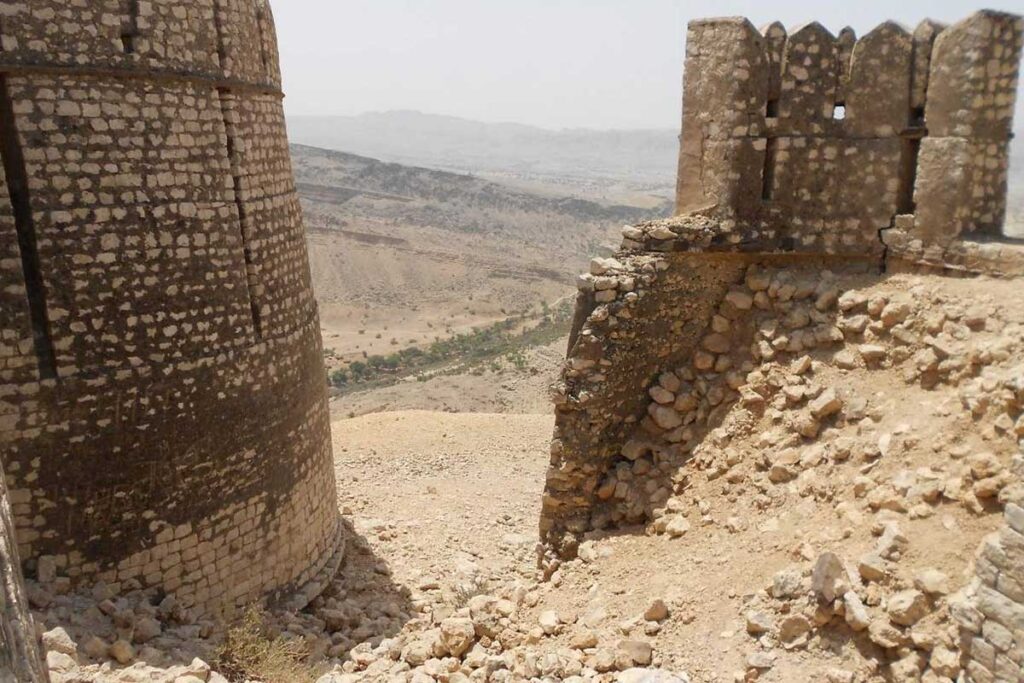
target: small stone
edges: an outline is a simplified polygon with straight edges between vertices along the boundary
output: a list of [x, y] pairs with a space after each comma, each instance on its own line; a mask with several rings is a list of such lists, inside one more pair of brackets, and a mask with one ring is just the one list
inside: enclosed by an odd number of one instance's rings
[[[70, 671], [76, 668], [77, 664], [74, 658], [64, 653], [55, 651], [46, 652], [46, 666], [50, 671], [61, 672], [65, 672]], [[3, 680], [14, 681], [14, 678], [8, 679], [6, 678]]]
[[803, 375], [810, 371], [812, 367], [812, 360], [809, 356], [805, 355], [794, 361], [790, 368], [792, 373], [799, 376]]
[[57, 652], [74, 657], [77, 652], [77, 645], [64, 628], [57, 627], [42, 634], [42, 640], [45, 647], [48, 651]]
[[845, 312], [863, 306], [867, 300], [865, 295], [859, 291], [851, 290], [843, 293], [839, 298], [838, 303], [839, 309]]
[[845, 592], [846, 588], [844, 577], [845, 571], [844, 565], [836, 554], [829, 552], [821, 554], [816, 563], [812, 575], [812, 589], [820, 601], [831, 604], [837, 597]]
[[779, 632], [779, 639], [788, 650], [805, 644], [812, 627], [809, 621], [801, 615], [788, 616], [780, 625]]
[[433, 654], [433, 649], [429, 643], [424, 640], [417, 640], [408, 644], [401, 652], [401, 659], [409, 664], [413, 666], [421, 666], [431, 659]]
[[595, 258], [591, 260], [590, 268], [591, 274], [596, 276], [603, 275], [612, 270], [623, 270], [623, 264], [614, 258]]
[[625, 654], [632, 663], [639, 666], [646, 666], [651, 663], [653, 656], [653, 649], [650, 643], [645, 641], [633, 640], [623, 640], [618, 643], [618, 651]]
[[946, 595], [950, 592], [949, 579], [947, 575], [942, 572], [932, 568], [928, 568], [919, 572], [915, 578], [914, 583], [915, 587], [929, 595]]
[[954, 679], [959, 675], [961, 669], [959, 652], [940, 645], [932, 649], [929, 661], [929, 665], [932, 671], [939, 675]]
[[679, 391], [682, 385], [680, 380], [677, 375], [671, 372], [664, 372], [659, 377], [659, 385], [669, 392], [676, 393]]
[[777, 599], [788, 599], [796, 597], [802, 592], [803, 582], [803, 577], [801, 572], [797, 569], [788, 569], [777, 572], [773, 577], [772, 590], [772, 596]]
[[1002, 471], [1002, 467], [998, 458], [991, 453], [981, 453], [970, 456], [968, 460], [972, 476], [977, 480], [986, 479], [997, 475]]
[[927, 598], [920, 591], [911, 589], [898, 592], [889, 598], [887, 605], [887, 612], [894, 623], [905, 626], [911, 626], [916, 623], [928, 613], [929, 609]]
[[748, 270], [745, 277], [745, 284], [751, 291], [758, 292], [763, 291], [768, 289], [771, 283], [771, 274], [767, 271], [757, 266], [751, 266]]
[[690, 683], [692, 679], [686, 674], [676, 674], [660, 669], [632, 668], [624, 671], [619, 674], [616, 679], [616, 683]]
[[854, 591], [849, 591], [843, 595], [845, 614], [844, 616], [847, 623], [854, 631], [862, 631], [868, 628], [871, 622], [869, 613], [859, 596]]
[[187, 667], [186, 666], [185, 674], [197, 677], [204, 681], [211, 675], [211, 668], [209, 664], [200, 658], [194, 657]]
[[724, 300], [738, 310], [745, 311], [750, 310], [753, 305], [753, 297], [748, 293], [738, 290], [731, 290], [726, 296]]
[[826, 683], [854, 683], [855, 679], [855, 673], [844, 669], [833, 668], [826, 671]]
[[819, 419], [827, 417], [839, 412], [843, 408], [843, 403], [842, 399], [838, 397], [834, 389], [829, 388], [824, 391], [816, 398], [811, 401], [808, 405], [812, 415]]
[[656, 599], [647, 609], [644, 614], [644, 618], [649, 621], [661, 622], [669, 617], [669, 610], [664, 601], [660, 599]]
[[884, 558], [896, 560], [909, 543], [908, 539], [902, 533], [898, 524], [894, 522], [885, 522], [882, 533], [876, 545], [875, 553]]
[[155, 619], [151, 617], [144, 617], [136, 621], [133, 636], [133, 641], [138, 644], [143, 644], [148, 642], [161, 635], [162, 631], [161, 624]]
[[861, 356], [865, 361], [870, 363], [875, 362], [879, 362], [885, 359], [887, 355], [887, 350], [883, 346], [871, 344], [863, 344], [858, 347], [858, 350]]
[[671, 392], [658, 385], [656, 385], [649, 390], [649, 394], [653, 400], [659, 404], [671, 404], [675, 402], [675, 395]]
[[651, 451], [651, 444], [642, 441], [631, 439], [624, 444], [621, 450], [621, 455], [631, 461], [637, 460]]
[[876, 644], [884, 648], [893, 648], [898, 647], [906, 641], [905, 636], [886, 619], [875, 619], [871, 623], [868, 629], [870, 639]]
[[906, 682], [916, 681], [920, 680], [920, 675], [925, 667], [925, 661], [923, 655], [915, 651], [906, 655], [890, 665], [890, 670], [893, 681]]
[[727, 353], [731, 348], [731, 344], [728, 337], [722, 334], [714, 333], [704, 338], [701, 345], [708, 351], [717, 354]]
[[755, 636], [770, 632], [773, 626], [773, 621], [770, 616], [762, 612], [752, 611], [746, 613], [745, 617], [746, 621], [746, 629], [747, 633]]
[[442, 621], [440, 625], [440, 635], [441, 641], [448, 653], [454, 657], [460, 657], [470, 649], [475, 642], [475, 628], [472, 619], [452, 617]]
[[621, 235], [626, 239], [638, 242], [642, 242], [645, 235], [644, 231], [640, 228], [632, 225], [628, 225], [621, 228]]
[[836, 366], [842, 369], [854, 369], [859, 367], [858, 357], [852, 352], [844, 349], [834, 354], [833, 361]]
[[893, 301], [886, 305], [883, 309], [880, 315], [881, 320], [886, 328], [890, 328], [898, 324], [903, 322], [910, 316], [912, 309], [908, 303], [900, 301]]
[[582, 629], [573, 633], [570, 638], [570, 647], [580, 650], [595, 648], [598, 644], [598, 637], [596, 633], [589, 629]]
[[555, 611], [549, 610], [541, 613], [538, 622], [545, 635], [554, 635], [560, 628], [560, 621], [558, 615]]
[[770, 669], [774, 666], [775, 660], [775, 656], [772, 652], [758, 651], [747, 656], [746, 664], [749, 669], [764, 670]]
[[821, 428], [820, 422], [809, 412], [805, 411], [801, 411], [794, 416], [791, 421], [792, 427], [797, 433], [809, 439], [817, 436]]
[[108, 653], [108, 645], [104, 640], [94, 635], [92, 635], [85, 638], [81, 645], [82, 651], [90, 658], [94, 660], [98, 660], [106, 658]]
[[591, 659], [588, 660], [588, 666], [600, 673], [604, 673], [615, 669], [616, 659], [615, 653], [609, 649], [601, 648], [596, 651]]
[[649, 411], [653, 420], [657, 426], [665, 430], [671, 430], [683, 425], [683, 418], [674, 410], [670, 407], [652, 404], [652, 409]]
[[887, 579], [889, 575], [889, 565], [881, 556], [871, 553], [860, 558], [858, 565], [858, 572], [865, 581], [881, 582]]
[[666, 533], [672, 538], [677, 538], [682, 536], [690, 530], [690, 525], [686, 518], [681, 515], [676, 515], [669, 520], [665, 528]]
[[135, 657], [135, 651], [131, 644], [124, 639], [118, 639], [108, 648], [108, 656], [124, 666], [134, 661]]
[[694, 353], [693, 360], [694, 365], [698, 370], [705, 371], [709, 370], [715, 366], [715, 356], [704, 351], [698, 351]]

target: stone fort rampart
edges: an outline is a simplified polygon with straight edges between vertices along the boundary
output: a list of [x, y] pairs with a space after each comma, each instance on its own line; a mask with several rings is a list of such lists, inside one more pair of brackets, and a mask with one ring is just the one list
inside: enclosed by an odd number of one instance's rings
[[839, 253], [882, 249], [878, 231], [895, 227], [896, 216], [906, 216], [900, 224], [927, 241], [945, 244], [962, 235], [998, 235], [1004, 219], [1008, 161], [1022, 32], [1016, 16], [992, 12], [980, 12], [949, 28], [925, 20], [912, 34], [894, 22], [885, 23], [858, 39], [848, 27], [835, 36], [815, 22], [788, 33], [778, 22], [759, 31], [744, 19], [696, 21], [689, 26], [677, 204], [678, 213], [699, 213], [715, 218], [726, 231], [743, 234], [744, 241], [789, 250]]
[[[1020, 275], [1024, 270], [1018, 249], [998, 241], [1004, 219], [1008, 154], [1024, 29], [1024, 19], [985, 10], [947, 28], [927, 20], [912, 34], [893, 23], [885, 23], [858, 40], [848, 28], [835, 37], [816, 22], [787, 33], [778, 23], [759, 31], [743, 18], [697, 20], [689, 26], [676, 218], [624, 228], [622, 250], [611, 265], [597, 261], [591, 273], [582, 277], [566, 367], [556, 400], [558, 420], [541, 530], [552, 547], [574, 552], [576, 538], [594, 525], [600, 479], [643, 419], [649, 381], [673, 362], [694, 362], [719, 306], [750, 264], [760, 261], [818, 269], [850, 267], [866, 272], [921, 265], [996, 275]], [[712, 357], [706, 371], [721, 374]], [[600, 524], [617, 521], [598, 514]]]
[[18, 545], [28, 575], [46, 582], [96, 581], [161, 589], [200, 612], [220, 613], [302, 588], [341, 551], [318, 320], [284, 126], [277, 50], [271, 11], [265, 0], [0, 0], [0, 330], [0, 439]]
[[[746, 456], [727, 449], [733, 434], [749, 434], [766, 420], [785, 420], [793, 445], [813, 445], [834, 397], [829, 394], [790, 419], [770, 405], [788, 405], [780, 387], [801, 363], [866, 371], [906, 364], [904, 381], [931, 386], [942, 381], [943, 362], [920, 336], [878, 322], [877, 330], [847, 321], [838, 297], [885, 280], [885, 272], [918, 271], [966, 276], [1017, 277], [1024, 275], [1024, 249], [1002, 238], [1008, 158], [1024, 28], [1022, 18], [986, 10], [948, 28], [926, 21], [912, 33], [888, 22], [858, 40], [849, 29], [836, 36], [814, 23], [788, 33], [777, 23], [759, 31], [743, 18], [692, 22], [688, 36], [676, 217], [624, 228], [622, 248], [612, 259], [597, 259], [581, 279], [567, 359], [554, 393], [556, 425], [541, 516], [542, 566], [554, 573], [562, 559], [573, 557], [587, 534], [627, 528], [682, 535], [688, 526], [680, 513], [691, 473]], [[1024, 597], [1020, 590], [1020, 513], [1011, 500], [1004, 529], [987, 544], [970, 606], [960, 616], [967, 642], [961, 649], [969, 681], [1018, 680], [999, 672], [1019, 670]], [[990, 635], [1018, 629], [1009, 640]]]

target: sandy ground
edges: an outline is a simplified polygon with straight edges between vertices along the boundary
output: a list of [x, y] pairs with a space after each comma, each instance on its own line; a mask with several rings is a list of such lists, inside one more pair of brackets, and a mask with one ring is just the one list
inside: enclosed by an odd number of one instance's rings
[[421, 411], [399, 411], [338, 420], [332, 424], [340, 506], [351, 518], [357, 531], [369, 540], [376, 554], [388, 562], [395, 580], [416, 590], [438, 583], [443, 578], [469, 583], [482, 579], [509, 579], [534, 573], [537, 522], [553, 424], [553, 415], [455, 414]]
[[[995, 511], [971, 512], [955, 502], [944, 502], [922, 519], [883, 509], [872, 513], [853, 492], [859, 477], [868, 472], [876, 482], [896, 481], [925, 466], [954, 472], [968, 454], [990, 451], [1007, 456], [1014, 448], [1009, 439], [976, 422], [961, 408], [956, 388], [929, 390], [905, 382], [898, 371], [843, 371], [823, 366], [818, 381], [865, 399], [869, 418], [846, 426], [828, 438], [891, 442], [891, 454], [877, 461], [825, 462], [804, 473], [799, 480], [766, 489], [760, 497], [752, 485], [761, 449], [756, 437], [734, 444], [748, 459], [736, 466], [742, 477], [712, 476], [695, 467], [685, 497], [691, 530], [680, 538], [649, 535], [641, 527], [594, 535], [593, 557], [565, 564], [552, 581], [538, 586], [539, 602], [518, 618], [530, 625], [549, 609], [601, 634], [602, 643], [625, 637], [646, 639], [655, 647], [656, 663], [704, 683], [732, 681], [762, 645], [746, 633], [744, 614], [781, 569], [807, 570], [821, 553], [831, 551], [852, 562], [874, 548], [878, 522], [895, 519], [911, 542], [895, 570], [901, 586], [926, 567], [946, 573], [954, 589], [966, 583], [973, 554], [980, 540], [1001, 522]], [[535, 377], [503, 381], [486, 377], [450, 377], [345, 400], [366, 410], [374, 401], [385, 411], [346, 420], [344, 409], [335, 406], [333, 428], [340, 505], [396, 580], [416, 594], [475, 592], [537, 579], [535, 556], [537, 525], [553, 419], [538, 387], [550, 381], [549, 369]], [[865, 641], [841, 630], [816, 639], [804, 649], [773, 649], [774, 666], [760, 675], [760, 681], [825, 680], [828, 669], [863, 667]], [[976, 282], [951, 280], [928, 283], [945, 298], [982, 307], [995, 321], [979, 339], [982, 344], [998, 337], [1004, 320], [1020, 324], [1024, 315], [1010, 300], [1010, 283], [987, 282], [988, 295], [977, 295]], [[643, 612], [656, 598], [667, 602], [672, 615], [655, 633], [645, 632]], [[407, 409], [439, 407], [469, 411], [480, 405], [510, 411], [501, 414]], [[912, 278], [898, 277], [877, 290], [911, 289]], [[531, 402], [538, 414], [516, 414], [517, 405]], [[554, 345], [544, 351], [557, 360], [563, 347]], [[558, 637], [568, 643], [572, 629]]]
[[411, 378], [396, 385], [348, 394], [334, 398], [330, 401], [332, 416], [337, 417], [349, 417], [389, 411], [420, 410], [455, 413], [552, 414], [548, 388], [557, 377], [558, 370], [564, 358], [567, 339], [560, 339], [550, 345], [526, 349], [524, 367], [518, 368], [499, 358], [499, 370], [495, 371], [487, 364], [478, 368], [476, 372], [461, 372], [436, 376], [422, 382]]

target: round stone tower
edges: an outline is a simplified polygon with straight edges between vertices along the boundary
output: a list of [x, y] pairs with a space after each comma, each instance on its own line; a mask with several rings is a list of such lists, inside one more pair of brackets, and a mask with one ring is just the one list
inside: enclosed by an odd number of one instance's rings
[[99, 580], [163, 588], [200, 612], [219, 613], [301, 589], [341, 553], [343, 542], [338, 518], [317, 310], [312, 294], [303, 228], [289, 160], [273, 19], [266, 0], [0, 0], [0, 386], [0, 456], [4, 460], [21, 556], [30, 577], [41, 565], [74, 582]]

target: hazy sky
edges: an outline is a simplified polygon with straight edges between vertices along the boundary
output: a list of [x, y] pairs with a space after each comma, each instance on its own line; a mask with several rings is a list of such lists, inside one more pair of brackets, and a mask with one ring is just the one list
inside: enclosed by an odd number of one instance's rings
[[[927, 16], [947, 22], [961, 19], [979, 7], [976, 2], [953, 0], [852, 0], [832, 3], [747, 0], [271, 0], [277, 21], [288, 114], [351, 114], [398, 109], [411, 109], [489, 121], [510, 121], [550, 127], [625, 128], [678, 127], [685, 28], [691, 18], [743, 14], [759, 25], [778, 18], [790, 27], [816, 18], [834, 32], [849, 24], [861, 34], [890, 17], [911, 26]], [[988, 7], [1024, 13], [1024, 0], [996, 0]]]

